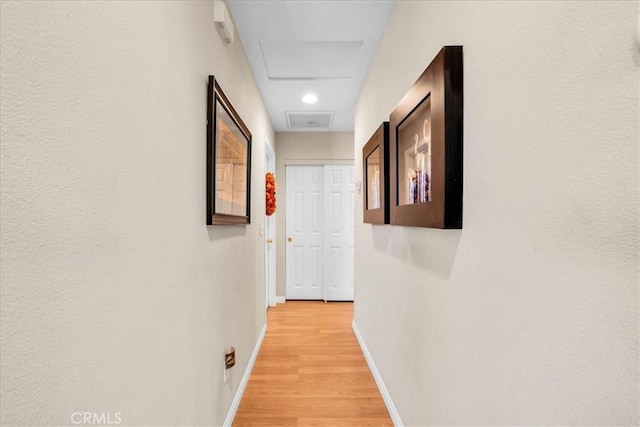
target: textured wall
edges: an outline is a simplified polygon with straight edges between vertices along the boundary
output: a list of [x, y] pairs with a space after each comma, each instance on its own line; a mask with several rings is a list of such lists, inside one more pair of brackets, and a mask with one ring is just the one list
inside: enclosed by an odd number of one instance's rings
[[276, 173], [278, 180], [278, 209], [276, 217], [277, 248], [276, 277], [277, 286], [276, 295], [284, 297], [286, 293], [286, 249], [285, 245], [286, 237], [286, 189], [285, 164], [316, 164], [353, 163], [354, 134], [350, 132], [316, 133], [286, 132], [278, 132], [276, 136], [276, 154], [277, 158]]
[[[252, 226], [205, 227], [206, 111], [207, 74], [215, 74], [253, 134], [253, 188], [263, 188], [264, 164], [263, 134], [274, 135], [240, 43], [223, 45], [212, 22], [213, 10], [211, 1], [141, 2], [1, 2], [1, 286], [1, 425], [70, 425], [73, 411], [119, 414], [123, 425], [221, 425], [264, 322], [263, 246], [259, 231], [264, 194], [256, 190], [252, 197], [256, 222]], [[222, 384], [223, 350], [231, 344], [237, 348], [238, 363], [227, 385]]]
[[361, 147], [398, 102], [443, 45], [464, 44], [464, 176], [464, 230], [453, 231], [361, 224], [362, 204], [357, 202], [355, 319], [397, 407], [405, 425], [638, 425], [638, 319], [639, 103], [639, 55], [634, 43], [639, 2], [399, 2], [396, 7], [357, 105], [355, 136], [356, 167], [360, 168]]

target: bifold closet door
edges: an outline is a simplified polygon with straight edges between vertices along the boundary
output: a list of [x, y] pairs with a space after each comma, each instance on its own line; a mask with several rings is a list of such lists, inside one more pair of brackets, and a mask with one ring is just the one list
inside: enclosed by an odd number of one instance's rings
[[293, 299], [344, 301], [353, 301], [354, 287], [354, 168], [350, 165], [286, 165], [286, 299]]

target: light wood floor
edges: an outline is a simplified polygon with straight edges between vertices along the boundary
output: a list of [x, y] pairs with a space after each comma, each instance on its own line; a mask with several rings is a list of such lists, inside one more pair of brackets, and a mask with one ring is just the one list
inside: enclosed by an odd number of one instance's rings
[[353, 303], [287, 302], [268, 310], [267, 333], [234, 421], [234, 426], [324, 426], [328, 427], [375, 426], [389, 426], [393, 425], [351, 327], [353, 312]]

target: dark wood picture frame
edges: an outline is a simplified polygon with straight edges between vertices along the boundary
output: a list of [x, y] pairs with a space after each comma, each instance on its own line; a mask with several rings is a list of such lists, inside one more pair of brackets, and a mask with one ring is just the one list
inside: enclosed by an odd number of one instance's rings
[[[463, 79], [462, 46], [444, 46], [390, 115], [390, 223], [397, 225], [450, 229], [462, 229], [463, 177]], [[424, 116], [424, 140], [428, 149], [428, 167], [411, 169], [406, 167], [410, 160], [407, 153], [413, 149], [418, 157], [418, 142], [420, 131], [415, 131], [415, 143], [407, 138], [421, 122]], [[414, 196], [417, 188], [424, 192], [421, 197]], [[412, 126], [412, 132], [402, 132]]]
[[[385, 121], [374, 133], [362, 149], [363, 179], [363, 221], [366, 223], [377, 224], [389, 224], [389, 122]], [[371, 175], [376, 172], [370, 170], [369, 158], [376, 157], [377, 164], [377, 177]]]
[[250, 132], [222, 90], [214, 76], [209, 76], [208, 83], [207, 116], [207, 189], [206, 199], [207, 213], [207, 225], [230, 224], [250, 224], [251, 174], [251, 141], [252, 137]]

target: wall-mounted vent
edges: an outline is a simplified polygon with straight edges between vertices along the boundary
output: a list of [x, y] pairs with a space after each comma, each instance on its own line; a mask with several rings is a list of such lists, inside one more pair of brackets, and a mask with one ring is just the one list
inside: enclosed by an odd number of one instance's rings
[[302, 112], [286, 112], [287, 122], [288, 128], [293, 129], [316, 129], [329, 128], [331, 125], [334, 113], [331, 111], [327, 112], [309, 111]]
[[214, 22], [217, 29], [221, 37], [226, 44], [231, 44], [234, 40], [234, 26], [232, 20], [225, 4], [222, 0], [214, 0]]

